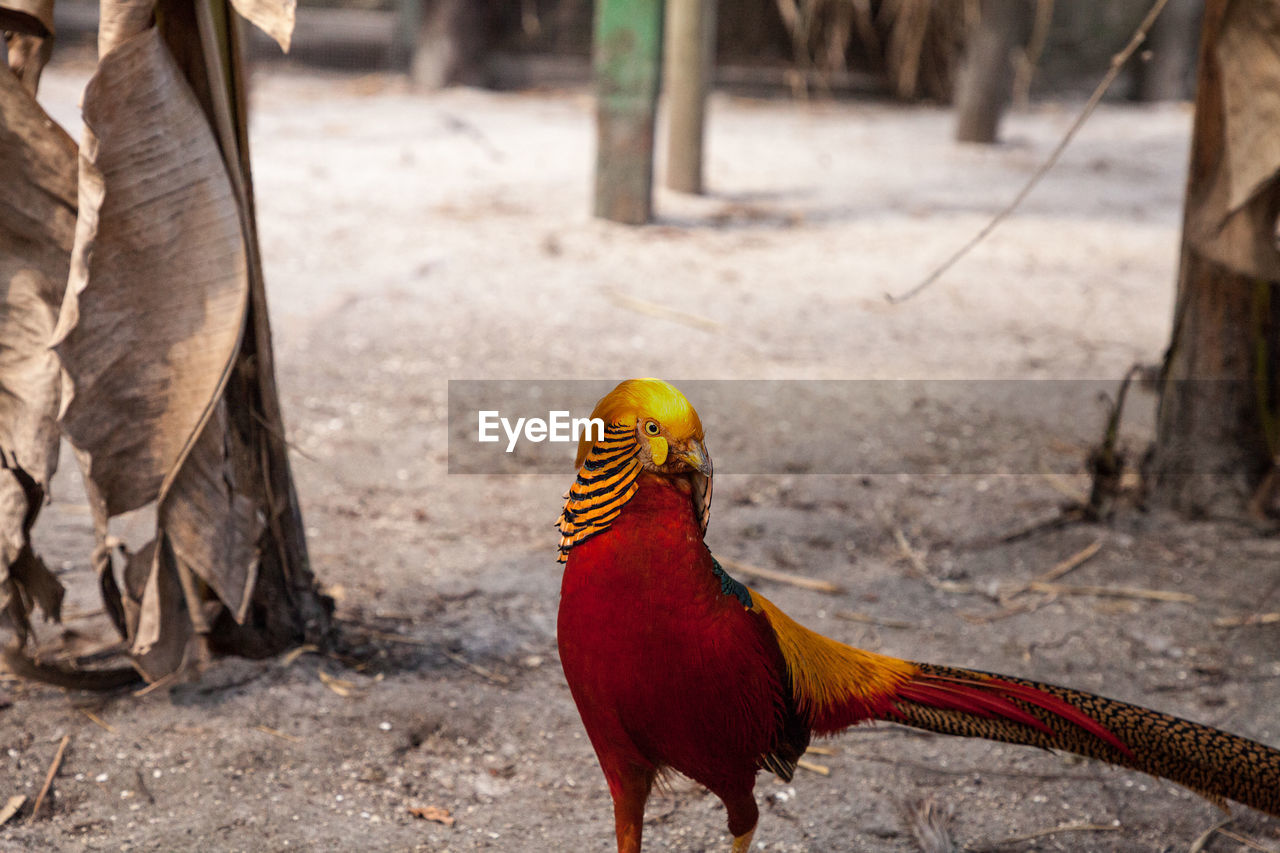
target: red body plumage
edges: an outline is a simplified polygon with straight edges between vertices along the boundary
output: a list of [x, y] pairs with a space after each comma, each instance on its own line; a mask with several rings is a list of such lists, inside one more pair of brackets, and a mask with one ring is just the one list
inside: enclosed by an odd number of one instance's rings
[[708, 787], [729, 805], [731, 829], [740, 834], [755, 824], [756, 810], [751, 794], [760, 756], [774, 750], [788, 701], [781, 654], [766, 619], [722, 591], [682, 481], [643, 476], [638, 491], [607, 533], [577, 545], [569, 556], [563, 580], [558, 636], [562, 666], [614, 797], [634, 798], [640, 811], [657, 769], [668, 766]]

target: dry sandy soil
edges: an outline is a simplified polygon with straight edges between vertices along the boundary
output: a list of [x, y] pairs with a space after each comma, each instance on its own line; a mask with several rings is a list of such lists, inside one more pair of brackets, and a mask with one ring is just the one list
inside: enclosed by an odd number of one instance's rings
[[[448, 474], [445, 380], [489, 378], [856, 379], [1117, 379], [1133, 361], [1156, 362], [1167, 335], [1190, 116], [1186, 107], [1103, 107], [1017, 216], [924, 296], [893, 307], [881, 295], [911, 286], [1011, 197], [1068, 126], [1075, 108], [1046, 105], [1010, 118], [1000, 147], [955, 146], [945, 110], [877, 105], [713, 100], [707, 198], [659, 194], [657, 225], [626, 229], [589, 218], [592, 104], [584, 93], [414, 95], [388, 76], [325, 76], [265, 68], [254, 88], [253, 154], [284, 400], [315, 568], [337, 599], [343, 639], [337, 652], [215, 662], [198, 683], [106, 698], [2, 681], [13, 704], [0, 712], [0, 802], [18, 792], [34, 799], [62, 735], [71, 736], [48, 817], [0, 826], [0, 850], [610, 850], [610, 800], [558, 668], [554, 632], [559, 575], [552, 524], [571, 473], [526, 475]], [[1111, 525], [1077, 525], [1001, 541], [1086, 488], [1081, 461], [1100, 431], [1104, 407], [1094, 400], [1061, 418], [1008, 410], [980, 397], [961, 409], [920, 399], [908, 407], [929, 436], [913, 467], [894, 474], [898, 413], [864, 412], [833, 437], [885, 457], [876, 476], [821, 476], [823, 459], [782, 471], [775, 452], [803, 459], [813, 436], [804, 410], [777, 413], [787, 429], [761, 442], [760, 419], [702, 405], [712, 454], [726, 447], [746, 461], [718, 478], [709, 543], [721, 556], [834, 581], [845, 591], [831, 595], [760, 580], [758, 587], [803, 622], [846, 641], [905, 657], [1003, 671], [1102, 692], [1280, 744], [1280, 624], [1220, 628], [1214, 620], [1280, 610], [1280, 541], [1228, 520], [1190, 522], [1128, 509]], [[1027, 749], [929, 736], [878, 725], [829, 742], [828, 776], [804, 771], [790, 785], [760, 777], [760, 851], [917, 851], [905, 811], [926, 797], [951, 814], [951, 834], [967, 850], [1184, 851], [1224, 816], [1188, 792], [1151, 778]], [[88, 592], [89, 519], [68, 471], [37, 529], [37, 546], [74, 589], [72, 628], [96, 627]], [[680, 782], [650, 804], [647, 836], [654, 850], [722, 850], [726, 838], [717, 801]], [[1075, 585], [1138, 586], [1190, 595], [1182, 602], [1067, 594], [1006, 614], [992, 596], [1097, 542], [1100, 550], [1066, 578]], [[44, 100], [71, 127], [86, 68], [71, 63], [47, 72]], [[1239, 809], [1230, 829], [1274, 850], [1280, 825]], [[976, 440], [987, 473], [943, 474]], [[448, 809], [451, 827], [412, 816], [418, 807]], [[1244, 849], [1219, 833], [1202, 850]], [[906, 559], [897, 532], [916, 550]]]

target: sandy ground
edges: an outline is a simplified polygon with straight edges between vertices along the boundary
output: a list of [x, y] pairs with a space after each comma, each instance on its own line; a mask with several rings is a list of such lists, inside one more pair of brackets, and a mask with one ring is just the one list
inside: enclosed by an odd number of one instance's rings
[[[322, 76], [265, 68], [254, 89], [253, 157], [282, 389], [315, 569], [337, 598], [344, 639], [340, 653], [216, 663], [200, 682], [138, 696], [88, 696], [5, 682], [14, 704], [0, 712], [0, 802], [15, 792], [35, 797], [62, 735], [71, 735], [48, 818], [0, 827], [0, 850], [611, 850], [610, 802], [560, 672], [553, 637], [559, 576], [551, 526], [571, 475], [448, 474], [445, 380], [490, 378], [855, 379], [1115, 379], [1134, 361], [1157, 361], [1168, 331], [1190, 113], [1185, 107], [1103, 107], [1017, 216], [923, 297], [892, 307], [882, 296], [911, 286], [1011, 197], [1068, 126], [1075, 108], [1047, 105], [1009, 118], [1003, 146], [955, 146], [945, 110], [866, 104], [804, 104], [713, 99], [707, 198], [658, 193], [659, 223], [634, 230], [591, 220], [592, 103], [583, 93], [413, 95], [391, 76]], [[733, 447], [764, 473], [718, 476], [709, 544], [722, 556], [828, 579], [846, 590], [836, 596], [760, 581], [759, 588], [803, 622], [846, 641], [901, 656], [1015, 673], [1133, 700], [1280, 745], [1280, 625], [1221, 628], [1213, 620], [1280, 609], [1280, 542], [1229, 522], [1188, 522], [1129, 510], [1111, 526], [1078, 525], [1005, 543], [1001, 536], [1056, 512], [1066, 493], [1086, 488], [1079, 463], [1101, 424], [1101, 404], [1037, 424], [994, 406], [962, 417], [924, 400], [917, 416], [940, 436], [981, 434], [1021, 474], [818, 476], [776, 470], [750, 419], [704, 408], [710, 448]], [[1030, 750], [934, 737], [880, 725], [829, 742], [828, 777], [804, 771], [790, 785], [760, 777], [760, 851], [917, 851], [904, 811], [926, 797], [952, 813], [953, 836], [966, 850], [1186, 850], [1223, 816], [1189, 793], [1154, 779]], [[1193, 595], [1191, 602], [1065, 595], [1022, 613], [1001, 614], [990, 593], [1041, 573], [1096, 541], [1101, 549], [1069, 576], [1075, 584], [1133, 585]], [[716, 800], [681, 782], [651, 803], [647, 836], [654, 850], [723, 850], [723, 814]], [[37, 530], [37, 546], [79, 592], [72, 616], [95, 608], [87, 594], [88, 517], [67, 471]], [[84, 67], [49, 70], [43, 95], [54, 115], [73, 127]], [[1239, 810], [1231, 829], [1275, 848], [1280, 825]], [[872, 449], [894, 426], [871, 413], [845, 429]], [[807, 441], [804, 412], [788, 412], [790, 454]], [[422, 806], [449, 810], [452, 827], [412, 816]], [[896, 532], [912, 542], [928, 578], [904, 557]], [[964, 444], [939, 443], [934, 459], [963, 452]], [[1037, 472], [1066, 458], [1069, 471], [1054, 478]], [[1219, 834], [1203, 850], [1243, 849]]]

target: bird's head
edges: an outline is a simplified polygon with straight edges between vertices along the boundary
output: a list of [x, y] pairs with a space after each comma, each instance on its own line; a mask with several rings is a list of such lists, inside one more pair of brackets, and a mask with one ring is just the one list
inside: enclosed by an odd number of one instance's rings
[[592, 414], [606, 425], [605, 435], [597, 440], [588, 435], [580, 441], [576, 464], [579, 470], [575, 483], [565, 495], [566, 504], [557, 525], [561, 534], [559, 560], [566, 563], [570, 550], [590, 538], [602, 534], [638, 489], [641, 473], [657, 474], [689, 495], [694, 516], [704, 535], [708, 525], [712, 487], [712, 464], [705, 447], [703, 427], [696, 412], [682, 393], [664, 381], [649, 378], [625, 380], [598, 402]]
[[[591, 415], [609, 425], [625, 425], [634, 429], [637, 448], [636, 457], [645, 471], [667, 474], [697, 473], [710, 478], [713, 466], [704, 444], [704, 432], [699, 416], [687, 399], [678, 389], [661, 380], [650, 378], [625, 380], [599, 401]], [[593, 446], [590, 438], [584, 437], [580, 442], [576, 464], [581, 467]]]

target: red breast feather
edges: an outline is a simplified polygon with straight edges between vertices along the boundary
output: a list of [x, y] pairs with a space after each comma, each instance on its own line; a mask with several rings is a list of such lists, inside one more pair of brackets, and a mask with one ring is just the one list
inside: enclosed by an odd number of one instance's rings
[[643, 476], [638, 491], [607, 533], [580, 543], [571, 550], [563, 580], [558, 635], [562, 665], [584, 723], [610, 783], [630, 765], [678, 770], [716, 792], [750, 786], [763, 756], [778, 749], [790, 705], [780, 653], [766, 619], [722, 591], [682, 482]]

